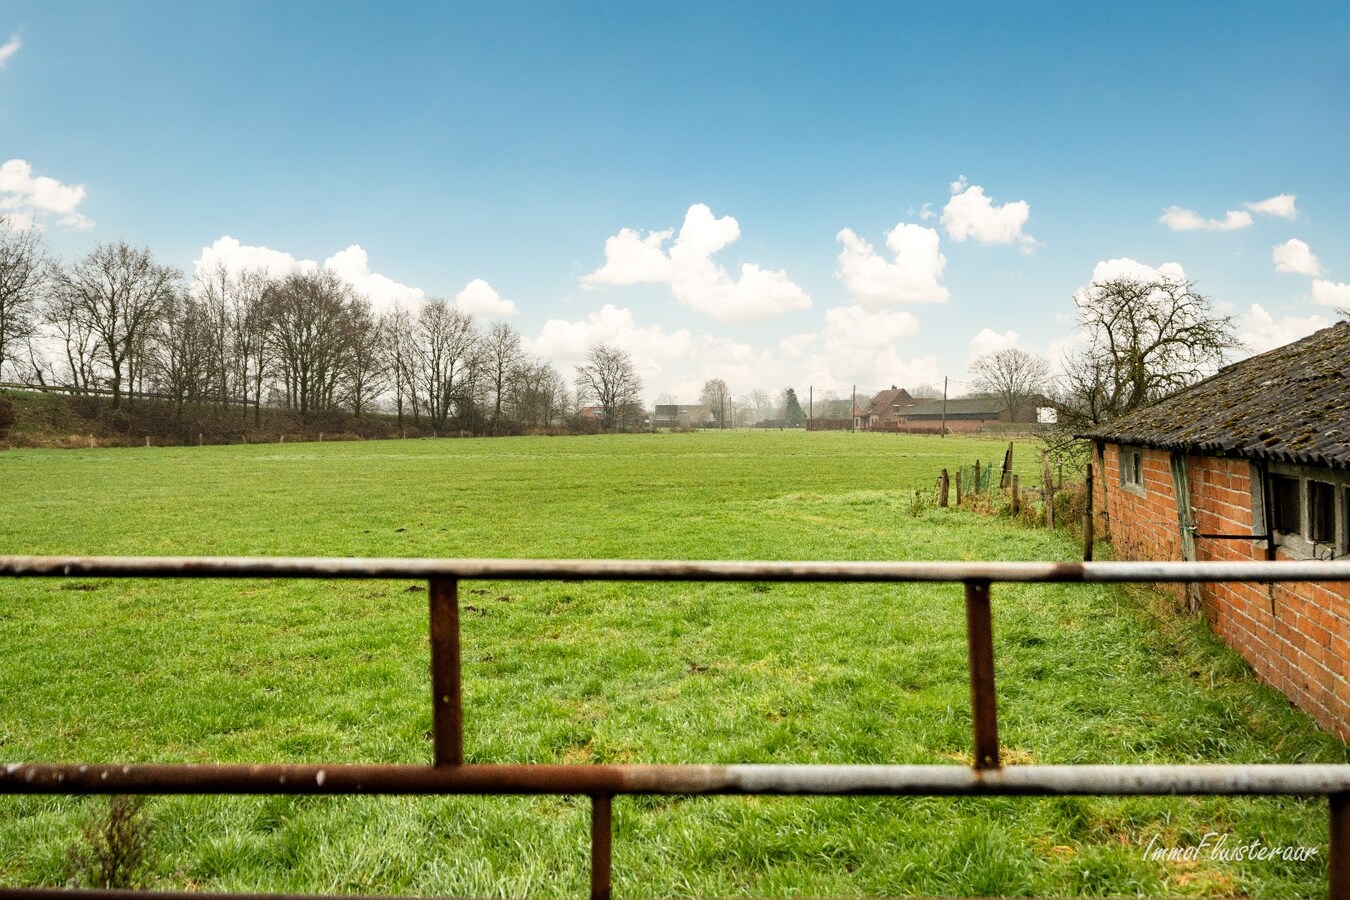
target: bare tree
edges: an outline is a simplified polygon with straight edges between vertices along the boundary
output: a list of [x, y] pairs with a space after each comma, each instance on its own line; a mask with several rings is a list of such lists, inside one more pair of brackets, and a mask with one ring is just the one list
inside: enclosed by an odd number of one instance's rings
[[493, 324], [482, 340], [483, 361], [486, 386], [491, 395], [493, 407], [491, 430], [494, 435], [499, 433], [504, 402], [511, 391], [512, 381], [524, 359], [520, 334], [507, 323], [498, 322]]
[[590, 346], [585, 365], [576, 366], [576, 387], [579, 404], [590, 400], [600, 407], [602, 425], [607, 430], [612, 430], [622, 425], [630, 409], [638, 403], [642, 385], [631, 356], [628, 352], [607, 344], [602, 343]]
[[231, 390], [237, 390], [244, 407], [244, 421], [247, 422], [247, 407], [251, 397], [255, 427], [262, 421], [260, 411], [264, 382], [275, 369], [268, 339], [269, 324], [267, 318], [266, 298], [270, 280], [263, 269], [249, 269], [237, 273], [232, 284], [233, 292], [228, 298], [228, 311], [231, 346], [230, 350]]
[[135, 248], [124, 242], [99, 244], [79, 261], [56, 271], [56, 288], [85, 320], [99, 340], [99, 349], [108, 368], [113, 409], [121, 405], [124, 389], [135, 385], [143, 374], [141, 370], [148, 338], [164, 305], [173, 298], [181, 274], [177, 269], [156, 263], [148, 248]]
[[416, 379], [420, 384], [429, 414], [434, 425], [443, 428], [457, 405], [468, 400], [479, 336], [471, 315], [451, 305], [444, 299], [437, 298], [426, 301], [420, 312], [413, 335]]
[[212, 311], [207, 302], [181, 292], [172, 297], [163, 305], [152, 336], [149, 364], [151, 383], [156, 391], [171, 398], [174, 409], [174, 422], [181, 427], [186, 406], [198, 407], [210, 395], [217, 394], [215, 380], [221, 374], [218, 368], [216, 337], [212, 320]]
[[333, 272], [296, 272], [268, 286], [264, 301], [269, 346], [273, 348], [283, 383], [287, 405], [305, 417], [335, 408], [341, 382], [348, 374], [352, 318], [355, 298], [350, 286]]
[[[101, 355], [101, 344], [88, 317], [75, 296], [59, 290], [51, 293], [43, 307], [41, 320], [60, 338], [66, 371], [62, 380], [69, 389], [78, 394], [86, 394], [97, 385], [98, 359]], [[43, 370], [48, 368], [34, 353], [31, 357], [35, 379], [40, 384], [46, 384], [47, 378]], [[52, 381], [57, 380], [55, 372], [51, 371]]]
[[222, 410], [234, 402], [242, 403], [246, 422], [251, 399], [255, 422], [259, 422], [262, 386], [269, 370], [266, 341], [267, 329], [263, 299], [269, 284], [268, 275], [261, 269], [231, 270], [221, 262], [214, 267], [195, 276], [192, 290], [194, 297], [204, 306], [209, 338], [209, 362], [215, 402]]
[[525, 428], [550, 428], [561, 416], [566, 404], [567, 386], [562, 377], [552, 365], [544, 361], [533, 361], [520, 364], [511, 383], [513, 409], [520, 425]]
[[0, 373], [7, 362], [17, 365], [22, 348], [33, 335], [39, 320], [39, 300], [47, 275], [46, 251], [40, 232], [35, 228], [18, 229], [7, 219], [0, 217]]
[[415, 346], [413, 319], [407, 310], [400, 306], [382, 317], [382, 333], [385, 343], [384, 352], [386, 357], [393, 393], [398, 427], [402, 430], [406, 405], [410, 408], [416, 421], [417, 405], [416, 380], [416, 366], [417, 354]]
[[731, 401], [730, 391], [725, 381], [721, 379], [709, 379], [704, 385], [700, 395], [700, 403], [709, 407], [717, 421], [719, 428], [725, 429], [728, 423]]
[[1060, 420], [1071, 427], [1095, 424], [1150, 404], [1214, 372], [1231, 352], [1239, 347], [1231, 317], [1215, 314], [1209, 299], [1195, 291], [1193, 283], [1180, 279], [1140, 280], [1121, 278], [1092, 284], [1075, 298], [1087, 344], [1066, 359], [1063, 398], [1067, 408]]
[[1049, 376], [1049, 363], [1035, 354], [1017, 347], [1012, 347], [979, 356], [971, 366], [971, 371], [975, 376], [974, 387], [976, 392], [997, 396], [1009, 416], [1009, 421], [1016, 421], [1017, 415], [1036, 394], [1044, 390]]
[[385, 349], [387, 343], [383, 333], [383, 320], [376, 317], [366, 297], [356, 297], [350, 305], [347, 321], [346, 349], [345, 398], [355, 418], [360, 418], [368, 405], [384, 391], [388, 383], [389, 368]]
[[763, 421], [766, 417], [766, 411], [771, 411], [770, 402], [770, 398], [767, 392], [762, 389], [756, 388], [749, 396], [750, 403], [753, 404], [755, 421]]

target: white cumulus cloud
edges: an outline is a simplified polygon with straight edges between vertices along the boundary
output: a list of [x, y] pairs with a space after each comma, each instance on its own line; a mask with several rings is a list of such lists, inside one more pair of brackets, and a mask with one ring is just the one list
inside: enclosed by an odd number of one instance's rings
[[1097, 262], [1094, 267], [1092, 280], [1096, 282], [1120, 278], [1131, 278], [1135, 280], [1148, 281], [1167, 279], [1186, 279], [1184, 268], [1177, 262], [1166, 262], [1156, 268], [1126, 257]]
[[2, 45], [0, 45], [0, 68], [4, 67], [11, 57], [15, 55], [22, 45], [21, 40], [16, 32]]
[[1091, 279], [1094, 284], [1120, 279], [1148, 282], [1163, 280], [1186, 281], [1186, 276], [1181, 264], [1174, 262], [1167, 262], [1158, 267], [1154, 267], [1127, 257], [1101, 261], [1095, 264]]
[[373, 308], [378, 312], [387, 312], [404, 303], [417, 307], [425, 298], [425, 292], [421, 289], [405, 285], [370, 270], [367, 252], [360, 245], [354, 244], [324, 260], [324, 269], [336, 273], [369, 299]]
[[786, 355], [792, 357], [800, 357], [806, 354], [809, 348], [818, 340], [819, 336], [817, 332], [806, 332], [784, 338], [779, 341], [779, 348]]
[[209, 277], [218, 266], [223, 266], [228, 272], [235, 273], [247, 270], [261, 270], [270, 277], [280, 278], [296, 270], [315, 272], [319, 267], [314, 260], [298, 260], [290, 254], [264, 247], [244, 245], [228, 234], [218, 239], [209, 246], [203, 248], [194, 264], [194, 271], [200, 277]]
[[[585, 288], [646, 283], [667, 283], [678, 302], [721, 321], [744, 322], [763, 320], [811, 306], [810, 297], [782, 271], [766, 270], [753, 263], [743, 264], [737, 279], [711, 257], [740, 237], [739, 223], [731, 216], [716, 218], [706, 204], [691, 205], [677, 236], [673, 230], [650, 232], [645, 236], [627, 227], [605, 241], [606, 263], [580, 280]], [[674, 235], [674, 242], [667, 250], [665, 245]]]
[[[794, 361], [787, 374], [792, 383], [804, 381], [820, 390], [848, 391], [855, 385], [872, 386], [880, 383], [910, 385], [933, 382], [941, 377], [935, 356], [909, 357], [902, 354], [897, 344], [918, 333], [919, 321], [913, 314], [904, 310], [874, 310], [855, 303], [826, 310], [823, 345], [804, 360]], [[800, 349], [807, 350], [815, 342], [803, 342]], [[859, 402], [869, 399], [860, 396]]]
[[486, 317], [498, 317], [516, 315], [518, 310], [514, 302], [501, 296], [488, 282], [482, 279], [473, 279], [454, 297], [454, 304], [463, 311], [475, 315]]
[[1254, 212], [1291, 220], [1296, 219], [1298, 214], [1295, 205], [1296, 195], [1290, 194], [1280, 194], [1261, 201], [1244, 203], [1245, 208]]
[[[219, 265], [234, 273], [246, 270], [261, 270], [270, 277], [280, 278], [294, 271], [313, 272], [321, 268], [314, 260], [298, 259], [289, 253], [261, 246], [245, 245], [227, 234], [201, 250], [193, 268], [198, 275], [207, 275]], [[388, 312], [400, 304], [418, 305], [426, 298], [422, 289], [404, 285], [385, 276], [371, 271], [367, 252], [359, 245], [353, 244], [325, 259], [322, 268], [335, 273], [368, 299], [376, 312]]]
[[981, 356], [1007, 349], [1018, 347], [1020, 343], [1020, 337], [1016, 331], [1010, 330], [1003, 333], [999, 333], [987, 327], [982, 329], [970, 342], [971, 356], [972, 361]]
[[964, 175], [950, 186], [953, 195], [944, 208], [940, 221], [952, 239], [962, 243], [971, 238], [983, 244], [1020, 244], [1023, 252], [1030, 252], [1038, 243], [1022, 230], [1029, 217], [1030, 207], [1024, 200], [995, 205], [980, 185], [970, 185]]
[[1323, 269], [1306, 242], [1294, 238], [1274, 247], [1272, 251], [1272, 258], [1277, 272], [1315, 276], [1323, 273]]
[[1255, 354], [1279, 347], [1304, 337], [1331, 324], [1323, 317], [1316, 314], [1304, 317], [1286, 316], [1277, 319], [1259, 304], [1252, 304], [1248, 312], [1238, 318], [1238, 336], [1245, 346]]
[[939, 248], [939, 235], [935, 229], [900, 222], [886, 235], [886, 244], [894, 256], [894, 261], [889, 261], [875, 251], [872, 245], [848, 228], [842, 229], [835, 238], [844, 246], [839, 255], [836, 273], [857, 303], [869, 309], [877, 309], [904, 303], [927, 302], [945, 302], [949, 297], [949, 291], [939, 283], [946, 261]]
[[1350, 308], [1350, 283], [1340, 283], [1322, 279], [1315, 279], [1312, 283], [1312, 301], [1319, 305], [1338, 308]]
[[1205, 218], [1195, 211], [1177, 206], [1172, 206], [1165, 210], [1159, 220], [1173, 231], [1184, 231], [1207, 230], [1226, 231], [1237, 230], [1249, 227], [1253, 224], [1253, 218], [1248, 212], [1227, 210], [1224, 218], [1219, 220]]
[[0, 213], [24, 225], [41, 225], [41, 214], [48, 213], [56, 215], [58, 225], [69, 230], [84, 230], [94, 227], [94, 222], [76, 210], [87, 194], [84, 185], [68, 185], [48, 176], [35, 175], [31, 164], [21, 159], [11, 159], [0, 165]]
[[536, 337], [526, 336], [521, 344], [528, 353], [550, 358], [569, 381], [575, 365], [583, 362], [591, 345], [605, 343], [630, 352], [644, 385], [644, 396], [670, 393], [686, 404], [696, 402], [703, 383], [710, 378], [724, 378], [737, 396], [757, 387], [786, 383], [791, 373], [778, 356], [747, 344], [704, 332], [697, 333], [686, 328], [669, 330], [660, 325], [640, 325], [630, 309], [607, 304], [580, 320], [553, 319], [546, 322]]

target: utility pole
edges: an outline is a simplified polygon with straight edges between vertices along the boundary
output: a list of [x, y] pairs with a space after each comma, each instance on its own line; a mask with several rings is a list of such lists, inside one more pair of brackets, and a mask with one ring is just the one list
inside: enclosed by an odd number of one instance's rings
[[941, 431], [940, 436], [945, 438], [945, 424], [947, 405], [948, 381], [948, 377], [944, 376], [944, 382], [943, 401], [941, 425]]
[[814, 419], [813, 410], [813, 384], [809, 388], [808, 411], [808, 419]]

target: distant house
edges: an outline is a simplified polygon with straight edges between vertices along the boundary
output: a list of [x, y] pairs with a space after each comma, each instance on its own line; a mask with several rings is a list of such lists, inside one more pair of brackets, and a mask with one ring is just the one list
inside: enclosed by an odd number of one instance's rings
[[892, 385], [889, 389], [881, 391], [864, 407], [854, 409], [855, 427], [862, 430], [891, 430], [900, 420], [904, 412], [918, 403], [906, 390]]
[[[1094, 503], [1118, 553], [1126, 558], [1205, 560], [1336, 559], [1350, 555], [1350, 324], [1340, 323], [1287, 346], [1241, 361], [1159, 403], [1081, 435], [1093, 441], [1100, 471]], [[1202, 584], [1186, 589], [1187, 600], [1202, 609], [1215, 631], [1252, 665], [1260, 678], [1278, 689], [1343, 740], [1350, 740], [1350, 585], [1334, 583]]]
[[1037, 423], [1041, 414], [1039, 410], [1054, 407], [1047, 399], [1038, 395], [1029, 399], [1014, 417], [1008, 414], [1000, 398], [989, 396], [916, 400], [907, 391], [893, 387], [877, 394], [864, 410], [855, 412], [855, 426], [864, 430], [927, 432], [936, 433], [942, 431], [944, 420], [947, 432], [978, 432], [987, 423]]
[[710, 406], [700, 404], [688, 405], [659, 404], [655, 406], [652, 424], [654, 428], [691, 428], [712, 427], [716, 422]]

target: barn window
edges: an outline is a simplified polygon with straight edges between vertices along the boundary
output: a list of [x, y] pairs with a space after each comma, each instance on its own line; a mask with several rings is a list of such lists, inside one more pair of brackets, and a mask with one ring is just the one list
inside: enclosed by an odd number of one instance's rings
[[1276, 534], [1276, 543], [1287, 556], [1298, 559], [1334, 559], [1350, 553], [1350, 474], [1325, 467], [1303, 466], [1274, 462], [1267, 464], [1265, 507], [1259, 525], [1255, 502], [1253, 508], [1254, 531], [1269, 529]]
[[1301, 485], [1298, 478], [1274, 473], [1270, 478], [1270, 488], [1274, 530], [1288, 534], [1302, 534], [1302, 525]]
[[1331, 544], [1335, 542], [1335, 521], [1335, 490], [1333, 484], [1311, 479], [1307, 481], [1309, 538], [1314, 542]]
[[1127, 448], [1121, 448], [1120, 457], [1120, 478], [1122, 486], [1134, 493], [1142, 495], [1144, 491], [1144, 481], [1143, 450], [1136, 448]]

